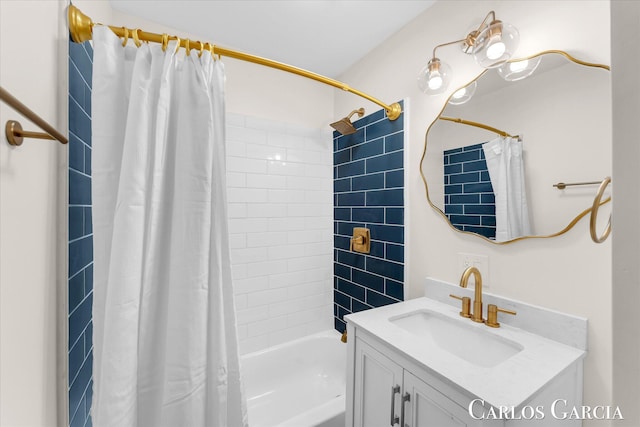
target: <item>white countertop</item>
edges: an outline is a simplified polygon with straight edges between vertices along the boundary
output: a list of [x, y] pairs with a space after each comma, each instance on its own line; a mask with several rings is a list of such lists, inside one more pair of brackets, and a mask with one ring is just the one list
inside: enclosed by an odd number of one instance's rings
[[[517, 407], [523, 404], [535, 393], [573, 363], [586, 355], [584, 351], [503, 323], [500, 328], [492, 328], [459, 316], [459, 308], [426, 297], [422, 297], [345, 316], [346, 321], [371, 334], [414, 361], [418, 365], [438, 374], [470, 393], [496, 407], [500, 406]], [[428, 310], [461, 322], [470, 328], [482, 328], [482, 333], [489, 333], [517, 343], [522, 346], [522, 350], [493, 367], [481, 367], [454, 355], [436, 345], [425, 344], [417, 335], [404, 329], [389, 321], [389, 319], [420, 310]]]

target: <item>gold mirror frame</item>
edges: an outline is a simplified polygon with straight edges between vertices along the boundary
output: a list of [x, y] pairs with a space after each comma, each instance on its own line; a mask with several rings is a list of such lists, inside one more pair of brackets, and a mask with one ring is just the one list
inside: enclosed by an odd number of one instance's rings
[[[582, 218], [592, 212], [592, 207], [589, 207], [580, 212], [568, 225], [558, 232], [545, 235], [531, 235], [518, 237], [514, 239], [502, 241], [498, 241], [492, 240], [480, 234], [468, 231], [461, 230], [455, 227], [449, 220], [444, 212], [430, 200], [428, 183], [423, 170], [423, 165], [427, 151], [427, 137], [431, 129], [439, 120], [447, 106], [451, 98], [456, 91], [473, 83], [481, 78], [490, 69], [487, 69], [480, 73], [477, 77], [452, 91], [450, 96], [446, 100], [442, 108], [434, 120], [427, 129], [425, 136], [424, 147], [420, 162], [420, 174], [424, 185], [426, 198], [430, 206], [442, 217], [452, 230], [458, 233], [472, 235], [495, 245], [503, 245], [527, 239], [545, 239], [559, 236], [564, 234], [574, 227]], [[610, 67], [607, 65], [583, 61], [576, 58], [564, 51], [558, 50], [546, 50], [530, 56], [513, 59], [507, 62], [515, 62], [532, 59], [547, 54], [558, 54], [575, 63], [584, 66], [604, 69], [610, 72]], [[602, 201], [597, 204], [601, 206], [609, 202], [612, 198], [609, 197]]]

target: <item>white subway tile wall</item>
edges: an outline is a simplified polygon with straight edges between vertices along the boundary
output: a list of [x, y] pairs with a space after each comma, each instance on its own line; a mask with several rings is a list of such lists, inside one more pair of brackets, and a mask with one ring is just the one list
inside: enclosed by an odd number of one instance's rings
[[229, 222], [234, 289], [241, 354], [256, 351], [313, 333], [333, 328], [333, 153], [331, 132], [309, 129], [282, 123], [235, 114], [227, 114], [227, 177]]

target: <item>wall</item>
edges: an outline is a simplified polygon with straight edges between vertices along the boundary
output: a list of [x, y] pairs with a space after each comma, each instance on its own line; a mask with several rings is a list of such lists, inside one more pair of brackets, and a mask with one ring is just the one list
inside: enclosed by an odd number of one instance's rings
[[[60, 378], [66, 375], [64, 366], [56, 366], [58, 345], [65, 347], [64, 333], [57, 331], [58, 313], [64, 314], [66, 305], [64, 287], [58, 288], [58, 278], [66, 276], [66, 235], [57, 233], [59, 229], [66, 231], [66, 207], [57, 202], [66, 198], [66, 148], [57, 142], [26, 139], [21, 147], [12, 147], [7, 144], [3, 133], [0, 139], [0, 419], [0, 425], [23, 426], [54, 426], [61, 411], [57, 410], [57, 395]], [[65, 4], [61, 1], [0, 1], [0, 85], [62, 132], [66, 134], [67, 72], [67, 31], [63, 18]], [[7, 120], [19, 120], [25, 130], [35, 131], [39, 129], [5, 104], [0, 102], [0, 121], [3, 127]], [[37, 30], [25, 31], [25, 23]]]
[[[585, 363], [584, 403], [592, 405], [606, 405], [612, 402], [611, 293], [611, 239], [599, 246], [591, 242], [584, 219], [570, 233], [552, 240], [529, 240], [502, 246], [491, 245], [475, 237], [454, 233], [439, 215], [428, 206], [419, 172], [420, 154], [423, 150], [426, 129], [438, 114], [449, 93], [434, 97], [424, 96], [417, 88], [416, 75], [428, 60], [434, 45], [463, 37], [469, 29], [479, 24], [489, 10], [495, 10], [499, 19], [513, 24], [520, 30], [521, 40], [517, 55], [524, 56], [548, 49], [563, 49], [587, 61], [610, 64], [609, 29], [609, 1], [581, 1], [561, 2], [539, 1], [458, 1], [437, 3], [361, 60], [339, 78], [354, 87], [388, 101], [407, 97], [411, 98], [410, 126], [407, 130], [409, 156], [407, 188], [410, 197], [408, 206], [412, 239], [407, 248], [410, 265], [407, 281], [409, 298], [421, 295], [425, 276], [429, 276], [455, 283], [459, 280], [458, 252], [488, 255], [490, 275], [486, 280], [489, 292], [589, 318], [589, 354]], [[454, 46], [438, 49], [438, 57], [450, 64], [455, 73], [451, 88], [459, 87], [483, 71], [472, 60]], [[336, 94], [336, 111], [348, 111], [354, 107], [353, 97]], [[604, 144], [611, 145], [609, 138]]]
[[241, 354], [262, 349], [332, 327], [332, 280], [331, 275], [332, 241], [331, 141], [329, 132], [236, 114], [227, 114], [227, 182], [232, 264], [240, 349]]
[[[404, 300], [404, 245], [405, 241], [404, 216], [404, 114], [394, 121], [387, 120], [383, 110], [379, 110], [352, 123], [357, 132], [346, 136], [334, 131], [334, 175], [334, 326], [340, 333], [345, 331], [344, 315]], [[349, 250], [354, 227], [363, 227], [370, 230], [370, 254], [362, 254]]]
[[640, 271], [637, 266], [640, 253], [640, 229], [637, 225], [637, 219], [640, 215], [640, 193], [637, 186], [640, 181], [640, 146], [637, 141], [640, 130], [640, 85], [636, 77], [627, 71], [640, 68], [640, 48], [636, 42], [640, 37], [640, 2], [613, 1], [611, 9], [613, 97], [613, 141], [614, 223], [615, 227], [611, 237], [613, 250], [613, 401], [625, 408], [625, 421], [615, 425], [640, 426], [640, 407], [637, 400], [640, 395], [640, 336], [637, 332], [640, 321], [638, 306], [640, 299]]
[[92, 395], [93, 341], [92, 307], [93, 295], [93, 243], [91, 181], [91, 98], [93, 50], [89, 42], [78, 44], [69, 40], [69, 149], [68, 160], [69, 164], [68, 231], [68, 362], [69, 418], [71, 427], [90, 425], [89, 412]]

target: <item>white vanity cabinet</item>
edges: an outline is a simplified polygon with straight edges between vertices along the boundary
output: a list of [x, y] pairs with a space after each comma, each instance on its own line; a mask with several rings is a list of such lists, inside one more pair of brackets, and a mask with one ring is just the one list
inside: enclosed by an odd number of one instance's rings
[[473, 322], [460, 316], [458, 307], [447, 304], [451, 290], [445, 287], [442, 291], [442, 300], [423, 297], [344, 316], [347, 323], [347, 380], [346, 427], [432, 427], [467, 426], [471, 427], [580, 426], [582, 420], [566, 417], [567, 410], [582, 407], [583, 358], [586, 354], [586, 319], [579, 318], [486, 295], [501, 306], [518, 311], [519, 328], [505, 322], [498, 328], [489, 328], [485, 324]]
[[[399, 358], [392, 359], [376, 349], [362, 338], [357, 337], [354, 344], [355, 355], [353, 375], [348, 382], [353, 393], [347, 400], [347, 426], [362, 427], [402, 426], [411, 427], [450, 427], [503, 425], [474, 419], [470, 415], [467, 408], [438, 391], [437, 388], [447, 388], [431, 377], [431, 385], [401, 366]], [[348, 408], [352, 401], [352, 412]]]

